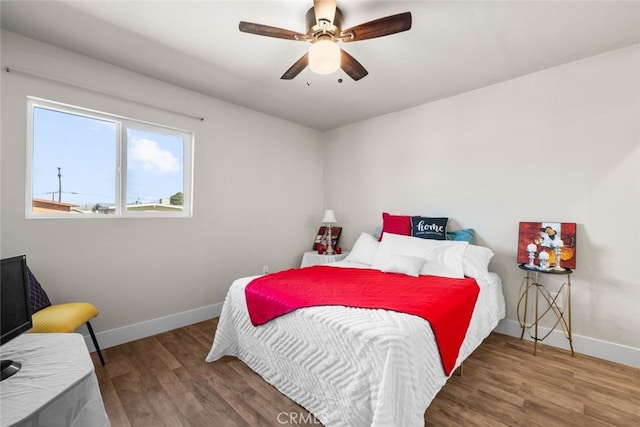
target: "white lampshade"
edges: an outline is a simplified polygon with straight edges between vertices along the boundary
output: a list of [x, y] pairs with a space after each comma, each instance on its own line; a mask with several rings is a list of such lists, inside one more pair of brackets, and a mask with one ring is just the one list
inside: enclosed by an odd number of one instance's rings
[[319, 74], [329, 74], [334, 72], [340, 68], [340, 62], [341, 54], [340, 49], [336, 42], [329, 40], [319, 40], [311, 45], [308, 55], [309, 65], [312, 71]]
[[324, 216], [321, 222], [323, 223], [330, 224], [337, 223], [337, 221], [333, 210], [325, 210], [324, 215]]

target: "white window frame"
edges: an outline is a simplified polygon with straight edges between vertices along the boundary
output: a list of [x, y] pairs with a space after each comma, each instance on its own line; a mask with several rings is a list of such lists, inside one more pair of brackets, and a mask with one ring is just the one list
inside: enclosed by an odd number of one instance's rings
[[[25, 204], [26, 218], [130, 218], [135, 217], [158, 218], [191, 218], [193, 214], [193, 162], [194, 132], [164, 125], [139, 120], [62, 103], [33, 97], [27, 97], [27, 136], [26, 199]], [[78, 214], [34, 213], [32, 205], [33, 191], [33, 114], [35, 108], [40, 108], [101, 120], [113, 122], [116, 124], [116, 143], [115, 197], [115, 214]], [[126, 133], [128, 128], [140, 129], [152, 132], [168, 134], [181, 137], [184, 141], [183, 146], [183, 211], [172, 212], [156, 211], [134, 211], [126, 209], [127, 167], [127, 160]]]

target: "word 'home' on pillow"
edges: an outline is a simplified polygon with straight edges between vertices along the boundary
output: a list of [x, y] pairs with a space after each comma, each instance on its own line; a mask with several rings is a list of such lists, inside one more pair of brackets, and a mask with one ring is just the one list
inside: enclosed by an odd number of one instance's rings
[[446, 240], [447, 236], [447, 226], [449, 218], [445, 217], [429, 217], [413, 216], [411, 219], [411, 236], [417, 237], [425, 239]]

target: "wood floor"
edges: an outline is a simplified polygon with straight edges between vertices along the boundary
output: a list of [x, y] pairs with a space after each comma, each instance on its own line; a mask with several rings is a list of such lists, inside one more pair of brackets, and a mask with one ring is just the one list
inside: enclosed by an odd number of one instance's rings
[[[532, 343], [494, 333], [465, 361], [463, 376], [453, 376], [425, 412], [425, 426], [635, 426], [640, 425], [640, 370], [581, 355], [572, 358], [567, 352], [543, 345], [538, 345], [538, 356], [532, 356]], [[273, 388], [236, 358], [228, 357], [214, 363], [206, 363], [204, 359], [210, 348], [217, 323], [214, 319], [144, 339], [103, 350], [107, 366], [101, 367], [96, 354], [92, 354], [105, 406], [113, 426], [214, 426], [272, 426], [321, 425], [309, 413]]]

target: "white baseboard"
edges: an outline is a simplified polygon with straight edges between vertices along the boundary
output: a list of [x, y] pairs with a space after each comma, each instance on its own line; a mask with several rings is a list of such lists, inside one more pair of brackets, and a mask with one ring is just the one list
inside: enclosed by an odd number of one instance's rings
[[[640, 368], [640, 349], [604, 341], [597, 339], [573, 334], [572, 338], [573, 342], [574, 352], [638, 368]], [[503, 319], [494, 330], [496, 332], [520, 338], [521, 333], [521, 328], [518, 321]], [[543, 341], [543, 345], [547, 345], [567, 350], [570, 350], [569, 343], [562, 330], [555, 330]], [[548, 333], [549, 329], [540, 327], [538, 336], [543, 336]], [[524, 339], [532, 341], [525, 332]]]
[[[96, 333], [96, 337], [100, 347], [104, 349], [161, 333], [217, 317], [220, 315], [223, 303], [219, 303], [203, 307], [154, 319], [118, 328]], [[95, 351], [93, 344], [87, 330], [83, 327], [87, 332], [84, 336], [86, 344], [90, 351]]]

